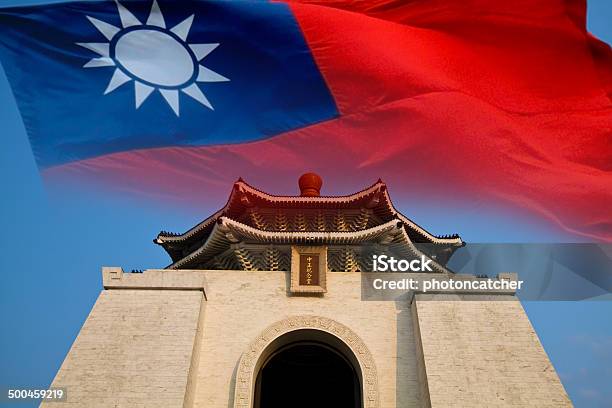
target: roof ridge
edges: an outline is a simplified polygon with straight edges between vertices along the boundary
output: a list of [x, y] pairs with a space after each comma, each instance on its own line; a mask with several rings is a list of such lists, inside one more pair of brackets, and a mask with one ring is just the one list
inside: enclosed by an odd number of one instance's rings
[[[364, 195], [366, 192], [373, 191], [378, 187], [387, 186], [380, 178], [370, 186], [350, 195], [338, 196], [323, 196], [315, 197], [293, 196], [283, 196], [270, 194], [250, 185], [240, 177], [233, 185], [230, 195], [226, 203], [222, 208], [187, 231], [183, 233], [174, 233], [166, 231], [161, 231], [153, 242], [157, 244], [161, 244], [165, 242], [164, 238], [171, 239], [191, 235], [196, 233], [207, 225], [214, 217], [218, 217], [228, 209], [234, 195], [241, 187], [245, 187], [252, 192], [275, 199], [286, 199], [285, 201], [299, 202], [300, 201], [306, 203], [310, 202], [317, 203], [323, 203], [333, 201], [337, 201], [341, 202], [348, 199], [353, 198], [352, 202], [359, 197], [357, 196]], [[245, 190], [240, 190], [244, 192]]]
[[281, 195], [271, 194], [249, 184], [240, 177], [234, 184], [235, 186], [239, 184], [255, 192], [272, 198], [281, 199], [298, 199], [298, 201], [311, 202], [323, 202], [327, 199], [345, 199], [355, 197], [361, 195], [370, 190], [374, 190], [377, 187], [386, 185], [380, 178], [374, 183], [368, 187], [354, 193], [345, 195], [328, 195], [314, 196], [288, 195]]

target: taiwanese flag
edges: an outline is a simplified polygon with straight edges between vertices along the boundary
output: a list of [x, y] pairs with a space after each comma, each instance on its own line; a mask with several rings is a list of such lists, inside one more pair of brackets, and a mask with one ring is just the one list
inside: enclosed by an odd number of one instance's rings
[[575, 233], [596, 240], [612, 241], [612, 58], [611, 48], [585, 32], [585, 0], [518, 0], [507, 2], [486, 0], [332, 1], [307, 3], [225, 2], [144, 0], [75, 2], [32, 7], [0, 8], [0, 56], [22, 114], [42, 176], [53, 183], [73, 181], [106, 186], [124, 193], [153, 195], [159, 199], [191, 202], [222, 202], [232, 182], [240, 176], [283, 194], [293, 190], [296, 176], [309, 169], [324, 175], [327, 185], [342, 186], [351, 193], [382, 176], [395, 196], [411, 199], [418, 197], [532, 212]]

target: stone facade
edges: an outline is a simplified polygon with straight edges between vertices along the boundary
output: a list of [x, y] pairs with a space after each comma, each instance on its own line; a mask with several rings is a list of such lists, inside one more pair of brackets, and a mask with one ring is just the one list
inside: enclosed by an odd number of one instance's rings
[[[361, 301], [360, 273], [329, 273], [327, 285], [328, 292], [322, 297], [288, 296], [288, 272], [207, 271], [206, 276], [209, 289], [200, 355], [200, 367], [196, 389], [196, 407], [222, 408], [235, 406], [234, 396], [237, 364], [252, 342], [271, 325], [293, 317], [317, 316], [331, 320], [348, 328], [358, 336], [373, 357], [378, 377], [379, 407], [419, 407], [415, 352], [410, 305], [383, 301]], [[213, 371], [206, 367], [216, 367]]]
[[439, 300], [417, 296], [413, 301], [362, 301], [361, 296], [361, 273], [337, 272], [328, 274], [327, 293], [323, 296], [292, 296], [289, 292], [289, 271], [149, 270], [141, 274], [124, 274], [118, 268], [104, 268], [105, 287], [52, 385], [67, 387], [69, 407], [186, 407], [219, 408], [251, 406], [253, 373], [256, 365], [275, 338], [293, 330], [310, 328], [328, 333], [347, 345], [361, 368], [365, 408], [433, 407], [572, 406], [520, 304], [510, 296], [508, 301]]
[[420, 358], [424, 364], [425, 380], [423, 384], [427, 389], [432, 407], [505, 407], [509, 406], [532, 407], [568, 407], [571, 403], [563, 387], [521, 305], [514, 297], [506, 296], [507, 300], [421, 300], [419, 294], [412, 307], [414, 321], [418, 323]]
[[[103, 272], [105, 288], [101, 293], [52, 384], [53, 387], [67, 387], [67, 402], [60, 403], [71, 407], [160, 407], [182, 407], [186, 392], [200, 310], [204, 304], [202, 277], [196, 273], [185, 276], [170, 274], [166, 271], [152, 271], [142, 274], [125, 274], [118, 268], [105, 268]], [[59, 403], [48, 402], [41, 406], [55, 406]]]

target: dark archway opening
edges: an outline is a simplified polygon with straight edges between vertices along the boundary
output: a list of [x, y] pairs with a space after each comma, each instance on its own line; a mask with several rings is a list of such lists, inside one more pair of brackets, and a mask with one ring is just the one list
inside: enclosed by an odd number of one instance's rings
[[339, 351], [322, 343], [308, 342], [288, 344], [269, 357], [259, 372], [256, 382], [255, 393], [255, 408], [361, 408], [361, 390], [359, 378], [352, 364]]

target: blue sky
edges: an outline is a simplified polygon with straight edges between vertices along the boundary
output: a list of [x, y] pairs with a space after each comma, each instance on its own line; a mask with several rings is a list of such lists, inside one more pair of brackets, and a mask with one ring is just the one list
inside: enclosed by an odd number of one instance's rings
[[[47, 191], [43, 188], [17, 108], [3, 71], [0, 70], [0, 128], [2, 132], [0, 155], [0, 182], [3, 192], [0, 202], [0, 224], [3, 230], [0, 238], [2, 283], [0, 287], [0, 386], [47, 386], [52, 379], [101, 289], [101, 266], [121, 266], [126, 270], [164, 267], [169, 260], [163, 251], [151, 242], [160, 230], [184, 231], [225, 203], [218, 202], [203, 203], [198, 211], [169, 208], [83, 191]], [[572, 399], [577, 407], [612, 407], [612, 306], [612, 302], [530, 302], [524, 304], [530, 319]], [[501, 231], [506, 241], [567, 241], [573, 238], [534, 220], [517, 224], [515, 218], [487, 212], [482, 209], [449, 209], [429, 203], [398, 205], [403, 212], [427, 228], [437, 233], [458, 232], [469, 242], [498, 241]], [[612, 2], [608, 0], [589, 0], [589, 29], [600, 38], [612, 43]], [[39, 4], [44, 1], [24, 0], [4, 0], [1, 5]], [[347, 191], [325, 191], [331, 193]]]

